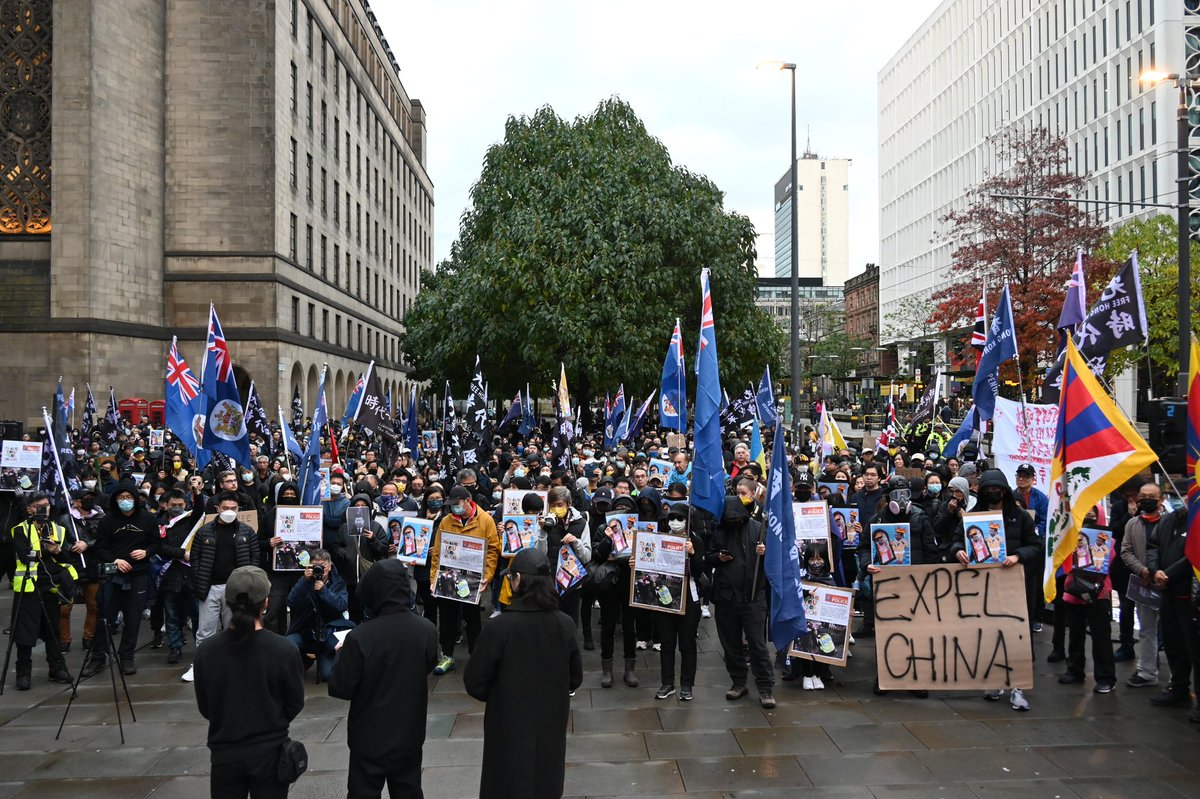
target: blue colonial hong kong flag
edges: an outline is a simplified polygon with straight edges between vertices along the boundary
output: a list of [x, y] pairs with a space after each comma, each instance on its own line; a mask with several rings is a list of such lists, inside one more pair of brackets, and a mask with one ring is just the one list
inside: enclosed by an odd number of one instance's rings
[[787, 464], [783, 425], [776, 425], [765, 507], [767, 533], [765, 539], [764, 573], [771, 588], [770, 615], [770, 628], [773, 642], [778, 649], [783, 650], [806, 630], [807, 624], [804, 611], [803, 588], [796, 538], [792, 502], [793, 495], [791, 475]]
[[626, 409], [626, 402], [622, 383], [611, 406], [605, 422], [605, 430], [603, 446], [606, 450], [614, 448], [616, 445], [619, 425]]
[[284, 415], [281, 405], [277, 407], [280, 424], [281, 433], [286, 451], [294, 455], [298, 458], [303, 457], [303, 451]]
[[1086, 514], [1137, 474], [1157, 460], [1156, 455], [1100, 385], [1072, 339], [1067, 339], [1054, 456], [1051, 465], [1051, 481], [1045, 554], [1044, 593], [1048, 602], [1057, 596], [1055, 576], [1059, 567], [1071, 568]]
[[214, 307], [210, 303], [210, 318], [202, 383], [202, 391], [206, 399], [205, 410], [205, 425], [201, 445], [208, 450], [221, 453], [233, 459], [239, 464], [245, 465], [250, 463], [249, 438], [244, 409], [235, 382], [231, 356]]
[[419, 410], [416, 386], [411, 386], [410, 395], [404, 429], [405, 444], [412, 453], [418, 453], [420, 449]]
[[360, 402], [362, 397], [365, 384], [365, 374], [361, 374], [357, 382], [349, 399], [341, 420], [341, 425], [344, 430], [343, 435], [344, 439], [348, 426], [351, 419], [356, 418]]
[[691, 504], [707, 511], [715, 518], [720, 518], [723, 509], [725, 492], [725, 474], [721, 442], [720, 410], [722, 394], [719, 377], [713, 306], [709, 280], [709, 269], [703, 269], [701, 274], [702, 292], [702, 307], [697, 359], [697, 393], [695, 404], [694, 458], [692, 480]]
[[765, 369], [756, 392], [756, 400], [758, 416], [762, 426], [769, 428], [776, 426], [779, 420], [774, 397], [770, 373], [768, 365]]
[[677, 318], [665, 359], [661, 379], [659, 408], [660, 426], [669, 429], [674, 429], [681, 433], [686, 432], [687, 422], [686, 397], [686, 380], [680, 323]]
[[323, 492], [322, 479], [320, 471], [322, 429], [328, 422], [328, 415], [325, 397], [325, 387], [327, 368], [323, 368], [319, 381], [313, 414], [310, 434], [300, 467], [299, 481], [302, 505], [320, 505]]
[[169, 353], [166, 371], [165, 402], [164, 414], [166, 425], [176, 437], [191, 453], [196, 454], [199, 448], [197, 444], [203, 433], [204, 416], [201, 410], [200, 385], [178, 350], [177, 339], [173, 337]]
[[999, 369], [1002, 363], [1017, 356], [1017, 348], [1015, 324], [1013, 319], [1008, 284], [1003, 288], [981, 357], [978, 364], [972, 390], [975, 407], [979, 410], [979, 420], [984, 421], [990, 420], [994, 413], [995, 401], [999, 394]]
[[518, 390], [505, 416], [498, 427], [496, 431], [503, 431], [511, 422], [519, 420], [522, 416], [522, 396], [520, 390]]

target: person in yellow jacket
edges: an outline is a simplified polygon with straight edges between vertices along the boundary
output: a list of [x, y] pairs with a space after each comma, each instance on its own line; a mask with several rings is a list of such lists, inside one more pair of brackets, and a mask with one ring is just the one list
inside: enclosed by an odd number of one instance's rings
[[34, 493], [26, 501], [26, 520], [12, 528], [11, 535], [16, 556], [16, 569], [13, 581], [14, 598], [13, 605], [12, 634], [17, 653], [16, 672], [16, 689], [22, 692], [31, 688], [32, 650], [39, 638], [44, 641], [50, 681], [70, 684], [73, 680], [59, 646], [57, 626], [50, 621], [59, 619], [59, 596], [73, 597], [76, 574], [72, 567], [61, 562], [65, 547], [66, 529], [49, 519], [50, 501], [45, 493]]
[[[455, 486], [448, 494], [449, 513], [442, 519], [430, 548], [430, 578], [431, 590], [435, 590], [440, 575], [439, 559], [443, 534], [452, 534], [482, 539], [486, 542], [484, 568], [477, 596], [484, 596], [496, 571], [501, 545], [494, 520], [474, 502], [471, 492], [463, 486]], [[468, 652], [472, 651], [481, 626], [479, 605], [445, 598], [437, 598], [441, 657], [433, 672], [439, 676], [455, 668], [454, 652], [460, 620], [465, 621]]]

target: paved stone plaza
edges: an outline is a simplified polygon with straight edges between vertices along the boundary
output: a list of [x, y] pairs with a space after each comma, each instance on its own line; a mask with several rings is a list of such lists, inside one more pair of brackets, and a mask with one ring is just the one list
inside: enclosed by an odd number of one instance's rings
[[[1120, 687], [1112, 696], [1095, 695], [1090, 681], [1081, 687], [1057, 685], [1058, 666], [1046, 665], [1042, 648], [1030, 713], [1017, 714], [1004, 703], [988, 703], [978, 697], [944, 694], [925, 699], [872, 696], [873, 641], [861, 640], [847, 669], [833, 671], [845, 684], [822, 692], [803, 692], [797, 682], [777, 685], [778, 708], [762, 711], [751, 697], [729, 704], [722, 695], [728, 686], [711, 620], [702, 622], [696, 700], [655, 702], [657, 655], [640, 652], [640, 688], [600, 689], [599, 652], [585, 652], [585, 682], [574, 699], [566, 776], [567, 796], [799, 797], [1021, 797], [1025, 799], [1087, 797], [1200, 797], [1200, 735], [1185, 711], [1151, 708], [1148, 690]], [[59, 742], [54, 739], [68, 693], [45, 680], [44, 659], [35, 651], [34, 690], [19, 694], [9, 685], [0, 701], [0, 797], [77, 798], [208, 797], [206, 727], [195, 707], [191, 685], [180, 682], [181, 668], [165, 666], [166, 650], [141, 649], [138, 674], [129, 680], [138, 722], [126, 722], [126, 745], [120, 745], [107, 673], [83, 685]], [[441, 679], [432, 679], [424, 787], [429, 799], [473, 797], [477, 790], [482, 744], [482, 706], [463, 692], [460, 669]], [[312, 767], [290, 793], [296, 798], [344, 795], [347, 703], [330, 698], [309, 674], [307, 705], [291, 731], [308, 746]], [[7, 620], [12, 594], [4, 591], [0, 611]], [[83, 657], [76, 649], [67, 656], [74, 671]], [[1129, 677], [1130, 664], [1118, 664], [1121, 681]], [[1037, 638], [1048, 647], [1049, 629]]]

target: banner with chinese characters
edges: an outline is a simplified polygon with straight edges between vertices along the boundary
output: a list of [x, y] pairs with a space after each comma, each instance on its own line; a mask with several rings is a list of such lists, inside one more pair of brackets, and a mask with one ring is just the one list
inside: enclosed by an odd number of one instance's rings
[[1059, 409], [1057, 405], [1025, 404], [997, 397], [995, 410], [992, 449], [995, 466], [1006, 475], [1010, 486], [1015, 487], [1016, 468], [1025, 463], [1031, 464], [1037, 471], [1034, 486], [1048, 495], [1050, 483], [1050, 465], [1053, 457]]

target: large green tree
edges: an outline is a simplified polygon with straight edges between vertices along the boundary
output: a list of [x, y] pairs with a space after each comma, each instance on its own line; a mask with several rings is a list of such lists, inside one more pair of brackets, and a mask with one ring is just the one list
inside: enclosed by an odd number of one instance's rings
[[[1173, 395], [1175, 391], [1174, 377], [1178, 370], [1178, 300], [1179, 296], [1177, 226], [1175, 217], [1162, 214], [1143, 220], [1132, 220], [1110, 230], [1103, 243], [1095, 252], [1095, 260], [1107, 263], [1106, 274], [1137, 251], [1139, 272], [1149, 329], [1149, 346], [1121, 349], [1110, 354], [1105, 374], [1111, 378], [1129, 366], [1136, 366], [1141, 376], [1146, 372], [1148, 355], [1155, 396]], [[1096, 300], [1106, 284], [1092, 277], [1090, 268], [1087, 275], [1089, 308]], [[1191, 292], [1192, 320], [1200, 319], [1200, 293], [1194, 285]], [[1194, 245], [1191, 250], [1193, 264], [1200, 254]]]
[[639, 399], [658, 386], [665, 351], [676, 317], [682, 318], [685, 359], [691, 372], [699, 326], [701, 267], [710, 267], [722, 384], [739, 387], [757, 379], [766, 363], [776, 366], [785, 341], [775, 322], [755, 307], [755, 230], [747, 217], [723, 209], [723, 193], [708, 179], [673, 164], [665, 146], [652, 136], [626, 102], [609, 98], [591, 114], [567, 122], [546, 106], [530, 117], [509, 117], [503, 142], [489, 148], [450, 256], [426, 280], [406, 318], [402, 343], [419, 379], [465, 385], [478, 352], [494, 396], [504, 398], [529, 381], [543, 397], [564, 362], [572, 395], [583, 402], [620, 384]]

